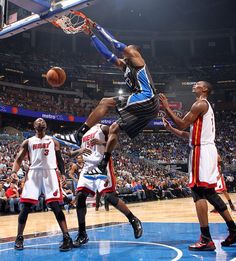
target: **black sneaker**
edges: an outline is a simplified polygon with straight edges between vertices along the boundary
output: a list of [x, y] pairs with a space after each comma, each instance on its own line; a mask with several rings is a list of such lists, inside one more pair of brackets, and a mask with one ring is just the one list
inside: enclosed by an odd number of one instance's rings
[[59, 245], [59, 250], [63, 252], [71, 250], [73, 247], [73, 242], [70, 236], [68, 235], [64, 235], [63, 238], [63, 240], [60, 246]]
[[236, 229], [232, 230], [229, 230], [229, 234], [227, 238], [222, 242], [221, 241], [221, 245], [227, 247], [231, 245], [236, 243]]
[[142, 236], [143, 230], [141, 222], [137, 217], [135, 217], [130, 221], [132, 222], [130, 222], [132, 226], [134, 231], [134, 235], [136, 239], [140, 238]]
[[55, 134], [54, 133], [53, 138], [56, 140], [61, 144], [63, 145], [72, 147], [76, 149], [77, 147], [78, 149], [81, 144], [81, 141], [79, 137], [79, 134], [76, 130], [74, 133], [68, 134], [62, 135], [64, 134]]
[[86, 173], [84, 175], [85, 178], [92, 180], [100, 179], [103, 180], [107, 179], [107, 171], [106, 167], [105, 167], [101, 164], [100, 163], [97, 167], [90, 171], [89, 171]]
[[23, 236], [20, 236], [18, 235], [15, 241], [14, 249], [15, 248], [17, 250], [23, 250], [24, 248], [23, 242], [24, 240]]
[[89, 240], [89, 239], [86, 232], [82, 232], [84, 233], [78, 233], [75, 240], [73, 242], [73, 246], [76, 248], [80, 247], [82, 244], [86, 244]]

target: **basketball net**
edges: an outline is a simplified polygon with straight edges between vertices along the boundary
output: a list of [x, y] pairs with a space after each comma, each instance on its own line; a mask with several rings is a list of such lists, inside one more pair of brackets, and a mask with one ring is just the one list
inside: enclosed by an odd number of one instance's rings
[[52, 21], [52, 24], [57, 27], [61, 28], [66, 34], [76, 34], [84, 31], [84, 26], [86, 22], [86, 19], [88, 19], [83, 13], [76, 11], [71, 11], [68, 15], [64, 15], [59, 18], [56, 20]]

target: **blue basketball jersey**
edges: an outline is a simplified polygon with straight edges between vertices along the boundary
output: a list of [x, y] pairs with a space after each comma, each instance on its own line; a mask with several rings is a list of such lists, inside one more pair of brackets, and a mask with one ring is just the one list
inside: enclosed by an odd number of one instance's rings
[[142, 66], [144, 67], [136, 68], [127, 64], [126, 65], [124, 69], [124, 76], [126, 84], [131, 92], [132, 93], [144, 93], [148, 96], [152, 97], [155, 93], [154, 84], [152, 78], [146, 65]]

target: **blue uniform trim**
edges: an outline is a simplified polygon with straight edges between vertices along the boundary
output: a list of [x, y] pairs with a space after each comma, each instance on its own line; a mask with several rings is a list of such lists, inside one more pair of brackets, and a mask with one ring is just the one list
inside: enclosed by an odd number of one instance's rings
[[131, 95], [130, 96], [127, 102], [127, 106], [133, 103], [138, 103], [146, 101], [154, 97], [154, 93], [151, 85], [145, 68], [147, 66], [145, 66], [137, 72], [137, 78], [140, 88], [140, 93], [135, 93]]

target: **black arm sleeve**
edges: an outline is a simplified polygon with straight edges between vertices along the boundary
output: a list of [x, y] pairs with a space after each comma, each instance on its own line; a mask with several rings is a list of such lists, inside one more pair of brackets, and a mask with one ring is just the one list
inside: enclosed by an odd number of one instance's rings
[[63, 158], [62, 158], [60, 150], [57, 150], [56, 152], [56, 156], [58, 167], [59, 171], [60, 169], [61, 175], [65, 175], [65, 170]]

